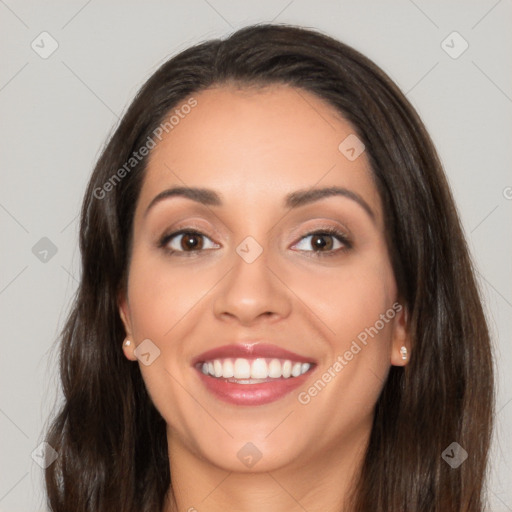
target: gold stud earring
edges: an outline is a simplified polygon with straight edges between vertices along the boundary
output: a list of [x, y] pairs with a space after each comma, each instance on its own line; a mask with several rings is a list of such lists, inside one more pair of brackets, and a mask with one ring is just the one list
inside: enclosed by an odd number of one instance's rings
[[400, 353], [401, 353], [402, 360], [406, 360], [407, 358], [407, 348], [404, 346], [403, 345], [400, 349]]

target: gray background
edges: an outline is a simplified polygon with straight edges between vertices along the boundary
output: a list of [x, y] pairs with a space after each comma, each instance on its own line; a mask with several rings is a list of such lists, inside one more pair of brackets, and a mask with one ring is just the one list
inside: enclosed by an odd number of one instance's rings
[[[480, 281], [494, 341], [498, 368], [497, 426], [491, 459], [489, 490], [490, 511], [512, 511], [512, 377], [512, 346], [510, 342], [512, 303], [511, 233], [512, 179], [510, 168], [512, 157], [512, 0], [450, 1], [405, 0], [395, 1], [340, 1], [266, 0], [239, 2], [224, 0], [141, 2], [82, 0], [51, 2], [0, 0], [0, 46], [2, 50], [0, 76], [1, 156], [0, 220], [1, 231], [0, 304], [2, 334], [0, 364], [0, 512], [45, 510], [41, 469], [30, 456], [41, 442], [44, 425], [58, 395], [55, 342], [67, 314], [80, 271], [77, 244], [77, 214], [89, 174], [103, 144], [139, 87], [169, 56], [200, 40], [223, 36], [249, 23], [274, 21], [317, 28], [355, 47], [375, 61], [394, 79], [420, 113], [437, 146], [456, 199]], [[58, 44], [57, 51], [43, 59], [39, 53], [50, 52], [52, 41], [42, 33], [46, 30]], [[469, 45], [466, 51], [454, 58], [463, 48], [463, 41], [449, 34], [456, 30]], [[46, 236], [58, 251], [53, 256], [49, 242], [41, 239]]]

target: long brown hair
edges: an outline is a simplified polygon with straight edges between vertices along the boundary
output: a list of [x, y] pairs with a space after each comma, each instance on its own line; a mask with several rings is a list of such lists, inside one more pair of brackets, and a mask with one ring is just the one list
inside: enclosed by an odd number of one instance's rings
[[[347, 45], [316, 31], [292, 26], [267, 24], [245, 27], [224, 40], [211, 40], [187, 49], [164, 63], [141, 88], [100, 156], [89, 183], [82, 206], [80, 234], [82, 273], [74, 303], [61, 336], [60, 368], [64, 401], [47, 434], [47, 441], [58, 453], [58, 459], [45, 471], [49, 507], [55, 512], [154, 512], [161, 511], [171, 482], [164, 420], [152, 404], [137, 366], [125, 359], [120, 347], [125, 335], [116, 300], [125, 286], [132, 239], [133, 216], [148, 157], [144, 157], [125, 174], [117, 171], [144, 145], [172, 109], [195, 93], [211, 86], [233, 83], [242, 87], [285, 84], [314, 93], [343, 114], [365, 145], [384, 208], [387, 241], [400, 296], [408, 312], [408, 326], [412, 340], [412, 357], [406, 368], [392, 366], [376, 406], [372, 433], [351, 505], [354, 511], [392, 512], [481, 512], [493, 413], [493, 368], [488, 331], [466, 243], [453, 199], [436, 152], [420, 118], [400, 90], [374, 63]], [[455, 441], [467, 452], [467, 460], [454, 469], [441, 457], [444, 450]], [[111, 182], [115, 173], [123, 179]]]

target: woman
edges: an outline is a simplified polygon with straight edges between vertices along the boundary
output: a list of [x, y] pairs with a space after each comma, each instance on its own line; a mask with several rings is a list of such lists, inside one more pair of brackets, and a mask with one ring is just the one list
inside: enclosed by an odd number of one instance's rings
[[290, 26], [262, 25], [244, 28], [225, 40], [214, 40], [189, 48], [168, 61], [144, 84], [97, 162], [83, 202], [80, 237], [83, 271], [75, 303], [62, 335], [61, 372], [65, 401], [46, 438], [59, 455], [45, 475], [49, 502], [53, 511], [171, 511], [184, 510], [481, 511], [493, 407], [493, 379], [489, 337], [471, 264], [454, 203], [434, 147], [419, 117], [400, 91], [376, 65], [350, 47], [317, 32]]

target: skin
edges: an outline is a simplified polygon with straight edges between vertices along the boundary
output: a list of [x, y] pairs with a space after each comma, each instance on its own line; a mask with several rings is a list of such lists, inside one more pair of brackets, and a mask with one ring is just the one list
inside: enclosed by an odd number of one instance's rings
[[[375, 324], [399, 299], [385, 239], [382, 206], [365, 152], [351, 162], [337, 147], [354, 129], [329, 104], [309, 93], [280, 85], [260, 89], [236, 89], [231, 86], [215, 87], [194, 95], [198, 105], [164, 137], [152, 152], [134, 217], [133, 246], [126, 294], [119, 296], [119, 308], [130, 344], [122, 346], [126, 357], [138, 365], [154, 404], [166, 421], [172, 484], [165, 511], [209, 510], [278, 511], [339, 511], [360, 465], [369, 437], [376, 402], [391, 365], [406, 365], [399, 352], [402, 345], [410, 349], [405, 307], [379, 331], [307, 405], [299, 402], [298, 393], [308, 390], [365, 329]], [[213, 347], [246, 340], [262, 340], [310, 357], [318, 364], [303, 387], [268, 405], [238, 407], [219, 400], [204, 387], [191, 363], [193, 357]], [[373, 219], [354, 199], [334, 195], [293, 210], [282, 207], [283, 198], [292, 191], [330, 186], [343, 187], [361, 196], [375, 214]], [[153, 198], [173, 185], [214, 189], [222, 198], [223, 206], [206, 206], [180, 196], [160, 201], [145, 213]], [[329, 236], [320, 238], [334, 255], [319, 252], [309, 235], [329, 225], [349, 235], [352, 247], [336, 253], [344, 244]], [[193, 240], [201, 248], [193, 252], [179, 235], [163, 249], [157, 245], [163, 235], [190, 226], [206, 235]], [[235, 250], [247, 236], [252, 236], [264, 251], [249, 265]], [[161, 353], [148, 367], [136, 358], [134, 348], [149, 338]], [[245, 467], [236, 454], [247, 442], [252, 442], [263, 456], [252, 468]]]

